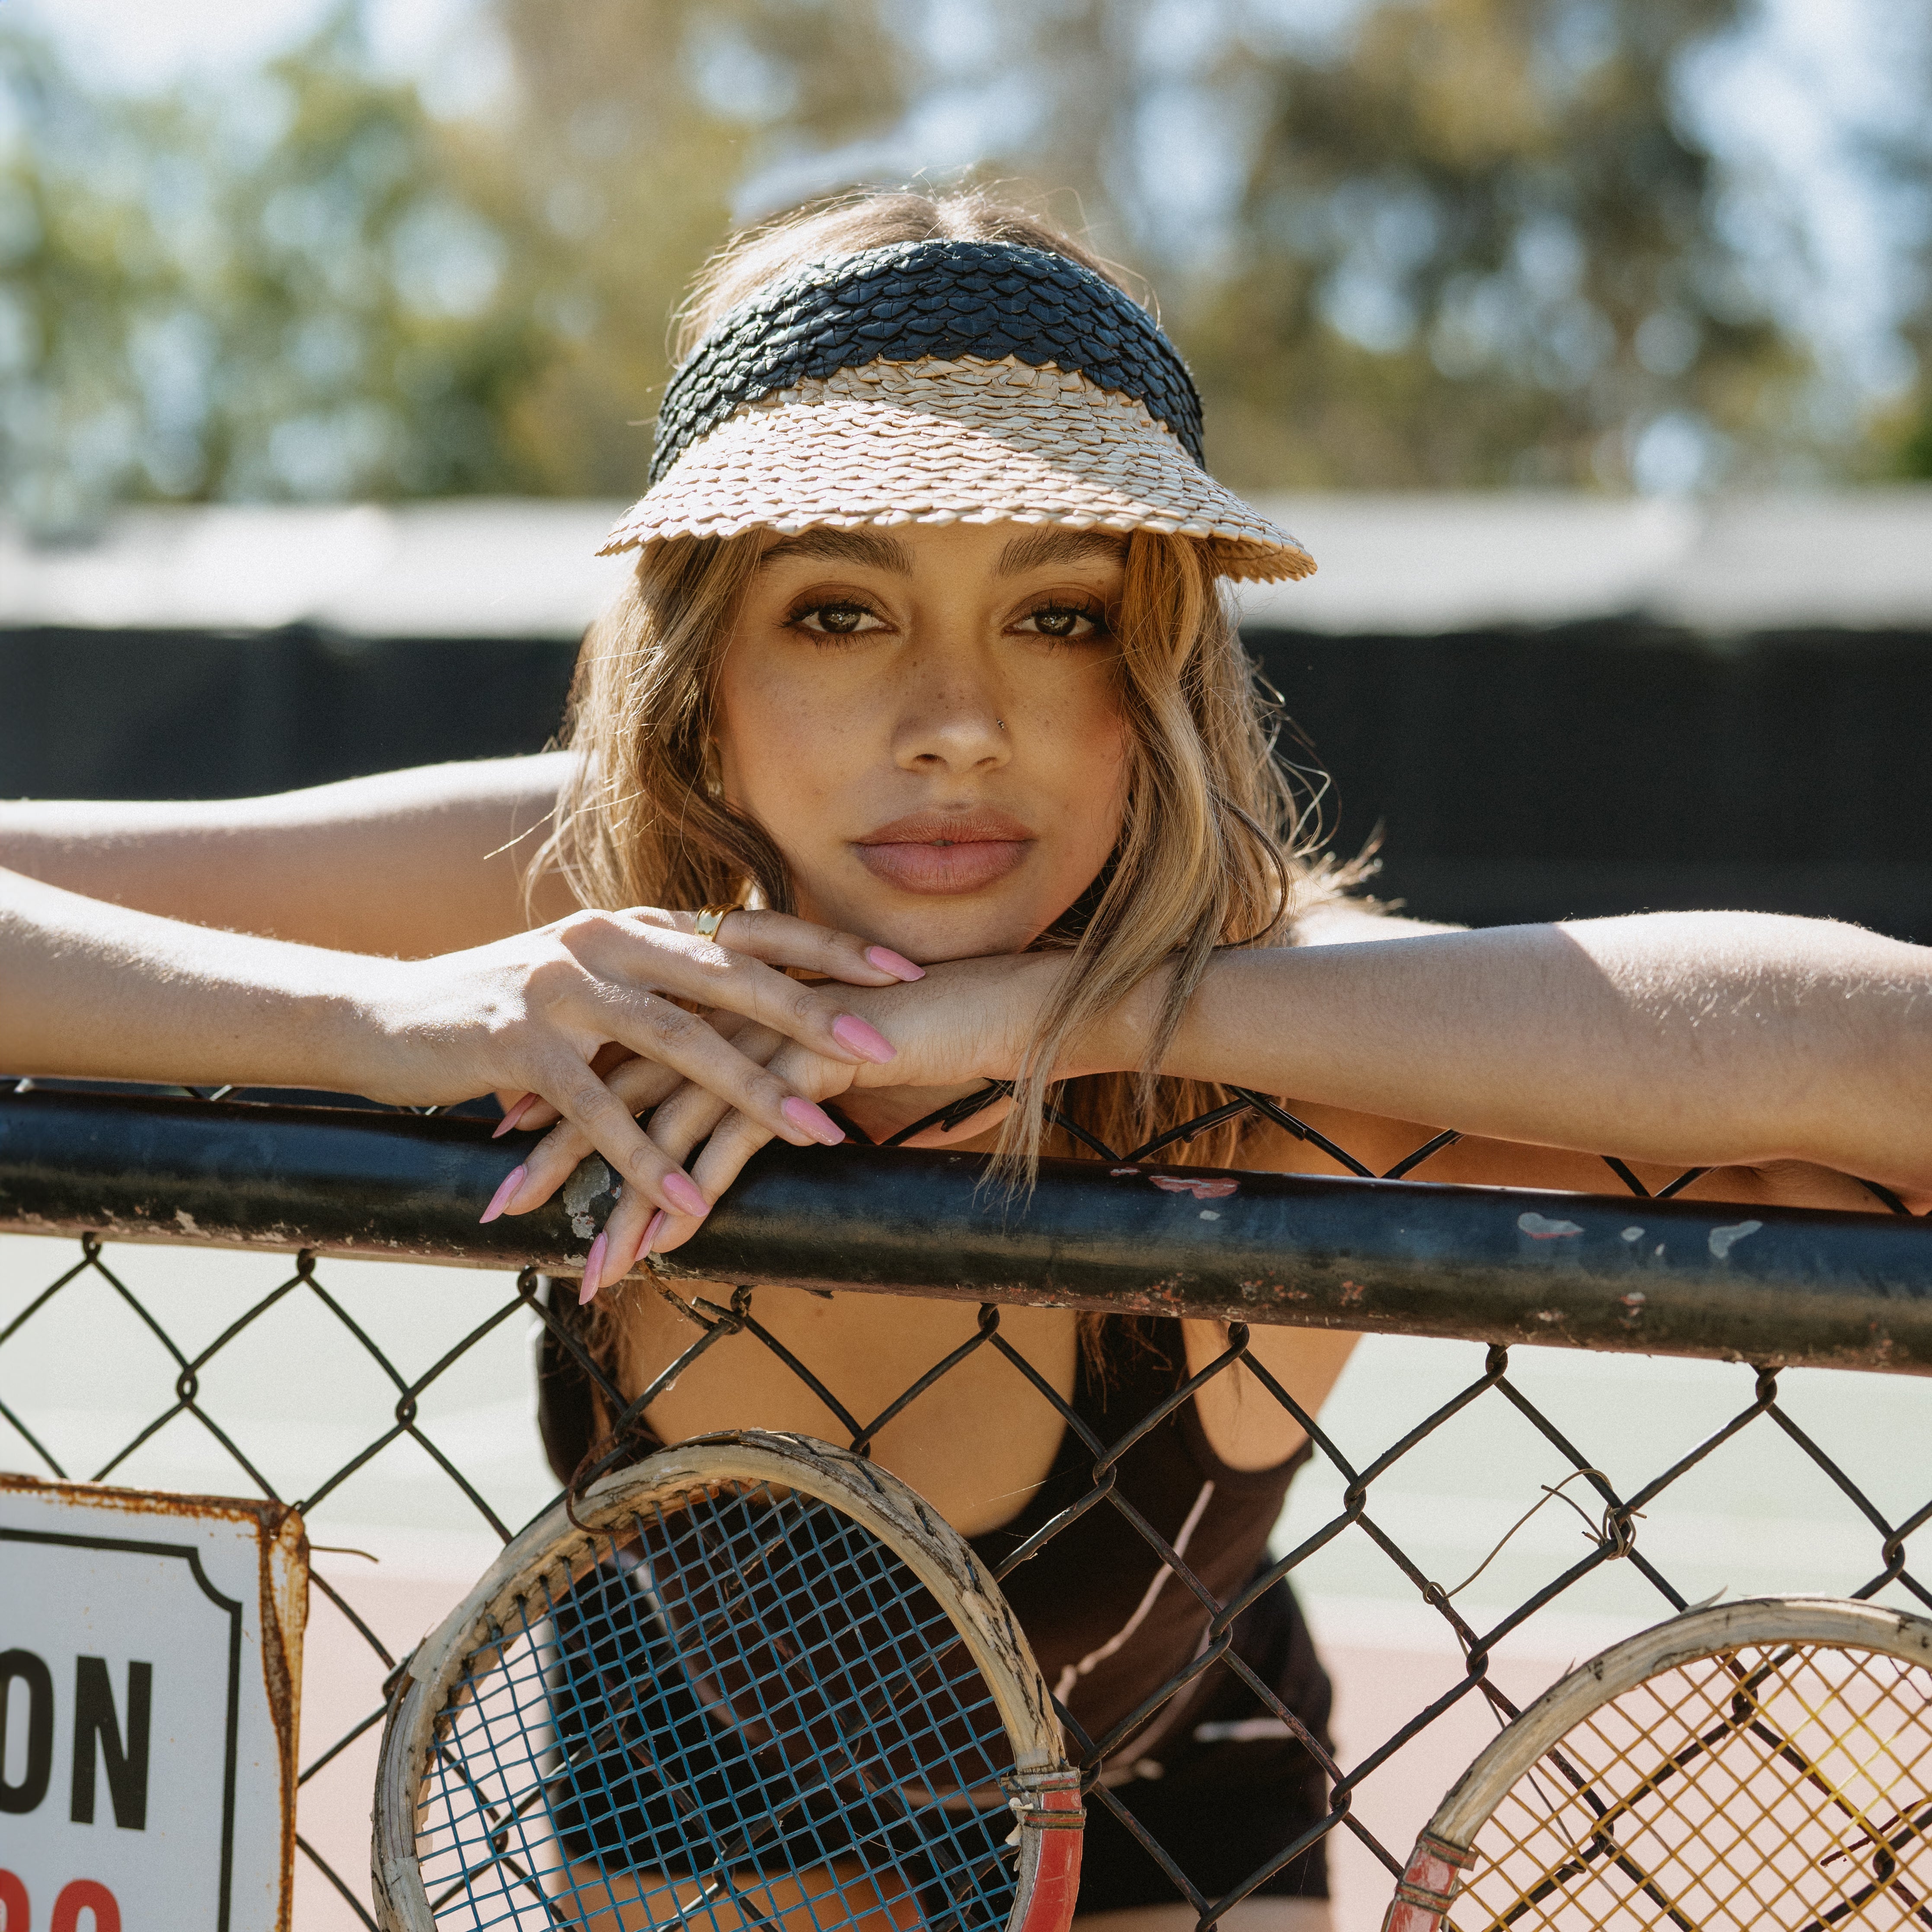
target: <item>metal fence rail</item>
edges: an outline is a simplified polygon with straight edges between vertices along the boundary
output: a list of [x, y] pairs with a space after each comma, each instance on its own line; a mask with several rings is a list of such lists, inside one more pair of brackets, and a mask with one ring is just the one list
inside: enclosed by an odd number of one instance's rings
[[[1116, 1510], [1201, 1607], [1207, 1638], [1192, 1665], [1100, 1738], [1066, 1719], [1090, 1779], [1089, 1805], [1112, 1814], [1204, 1919], [1214, 1917], [1335, 1830], [1354, 1834], [1394, 1875], [1406, 1845], [1383, 1844], [1354, 1812], [1354, 1797], [1402, 1749], [1471, 1696], [1514, 1712], [1489, 1667], [1497, 1645], [1610, 1563], [1628, 1564], [1667, 1614], [1688, 1599], [1643, 1544], [1642, 1513], [1715, 1455], [1750, 1454], [1771, 1430], [1832, 1484], [1867, 1553], [1813, 1586], [1866, 1597], [1892, 1588], [1932, 1607], [1906, 1550], [1932, 1503], [1889, 1515], [1780, 1402], [1780, 1370], [1804, 1364], [1932, 1374], [1932, 1232], [1876, 1190], [1871, 1215], [1439, 1186], [1368, 1176], [1339, 1148], [1337, 1179], [1160, 1166], [1160, 1146], [1048, 1164], [1024, 1200], [990, 1189], [970, 1156], [866, 1150], [766, 1150], [665, 1272], [734, 1285], [726, 1300], [696, 1301], [688, 1351], [631, 1402], [602, 1381], [619, 1432], [695, 1359], [728, 1336], [760, 1342], [806, 1382], [858, 1449], [936, 1380], [989, 1350], [1058, 1415], [1092, 1459], [1089, 1488], [1012, 1559], [1016, 1564], [1094, 1508]], [[164, 1429], [204, 1430], [245, 1488], [299, 1504], [319, 1541], [344, 1487], [403, 1445], [427, 1458], [496, 1538], [517, 1527], [438, 1435], [436, 1396], [522, 1312], [590, 1378], [604, 1378], [545, 1276], [574, 1270], [611, 1201], [608, 1174], [593, 1159], [559, 1201], [534, 1214], [479, 1227], [475, 1216], [520, 1154], [478, 1120], [201, 1097], [32, 1089], [0, 1096], [0, 1229], [74, 1244], [32, 1282], [0, 1279], [0, 1460], [40, 1474], [113, 1481]], [[1457, 1641], [1462, 1672], [1372, 1748], [1342, 1763], [1228, 1646], [1236, 1617], [1341, 1538], [1366, 1539]], [[1340, 1490], [1339, 1508], [1232, 1599], [1216, 1598], [1175, 1550], [1175, 1526], [1147, 1522], [1116, 1491], [1118, 1460], [1200, 1388], [1240, 1364], [1296, 1417]], [[1316, 1756], [1328, 1783], [1329, 1810], [1222, 1896], [1210, 1897], [1137, 1819], [1115, 1758], [1158, 1706], [1210, 1670], [1230, 1672]], [[1508, 1405], [1589, 1509], [1581, 1554], [1557, 1562], [1502, 1617], [1474, 1623], [1376, 1510], [1376, 1486], [1432, 1438], [1495, 1404]], [[1511, 1372], [1510, 1348], [1522, 1342], [1719, 1358], [1743, 1364], [1735, 1411], [1694, 1445], [1621, 1486]], [[1247, 1352], [1255, 1322], [1454, 1337], [1489, 1344], [1483, 1372], [1366, 1457], [1348, 1456]], [[1000, 1305], [1027, 1302], [1227, 1321], [1226, 1350], [1117, 1439], [1102, 1441], [1000, 1333]], [[955, 1296], [981, 1306], [974, 1333], [875, 1417], [854, 1415], [759, 1322], [757, 1293], [766, 1284]], [[238, 1426], [217, 1393], [226, 1367], [298, 1322], [325, 1322], [382, 1381], [383, 1411], [350, 1453], [297, 1472], [272, 1427]], [[514, 1294], [444, 1336], [428, 1362], [398, 1364], [330, 1274], [332, 1256], [427, 1259], [519, 1272]], [[140, 1252], [106, 1244], [159, 1239], [295, 1253], [264, 1293], [184, 1325], [142, 1292]], [[146, 1336], [157, 1384], [139, 1426], [76, 1462], [50, 1424], [99, 1372], [102, 1295]], [[343, 1587], [316, 1574], [316, 1584], [365, 1644], [367, 1702], [352, 1725], [306, 1748], [304, 1786], [341, 1766], [376, 1723], [398, 1658]], [[366, 1924], [363, 1874], [304, 1840], [302, 1849]], [[1412, 1174], [1445, 1135], [1402, 1164]], [[1526, 1472], [1526, 1500], [1547, 1494]]]

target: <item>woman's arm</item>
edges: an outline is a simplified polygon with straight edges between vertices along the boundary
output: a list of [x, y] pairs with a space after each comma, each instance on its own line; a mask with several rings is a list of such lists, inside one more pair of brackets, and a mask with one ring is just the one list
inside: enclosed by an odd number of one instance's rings
[[[850, 988], [895, 982], [920, 970], [861, 939], [768, 911], [738, 916], [729, 946], [695, 935], [692, 914], [647, 909], [586, 912], [466, 950], [415, 960], [379, 958], [203, 927], [94, 899], [10, 872], [0, 871], [0, 1072], [325, 1088], [403, 1102], [446, 1104], [489, 1093], [537, 1094], [555, 1106], [627, 1183], [626, 1198], [701, 1213], [705, 1204], [690, 1180], [644, 1133], [598, 1072], [606, 1048], [621, 1047], [670, 1087], [688, 1080], [717, 1093], [772, 1133], [801, 1144], [842, 1136], [822, 1112], [689, 1010], [715, 1008], [814, 1048], [813, 1058], [891, 1058], [892, 1047], [848, 1011]], [[822, 983], [801, 985], [782, 969], [805, 967]]]
[[10, 1073], [375, 1091], [383, 1030], [377, 1014], [396, 963], [240, 933], [212, 930], [97, 900], [10, 871], [0, 872], [0, 1067]]
[[[1537, 1162], [1545, 1148], [1683, 1168], [1802, 1162], [1879, 1181], [1916, 1200], [1932, 1196], [1932, 952], [1832, 922], [1742, 914], [1657, 914], [1563, 926], [1445, 932], [1354, 944], [1217, 955], [1191, 1001], [1160, 1069], [1428, 1129], [1454, 1127]], [[950, 962], [933, 968], [924, 981], [860, 995], [857, 1004], [899, 1051], [890, 1067], [812, 1064], [802, 1048], [784, 1043], [771, 1054], [770, 1070], [820, 1100], [848, 1091], [899, 1087], [908, 1120], [991, 1078], [1011, 1078], [1070, 961], [1046, 953]], [[672, 1095], [652, 1117], [652, 1136], [681, 1157], [704, 1143], [693, 1168], [706, 1198], [715, 1200], [768, 1136], [692, 1088]], [[1158, 975], [1142, 986], [1082, 1041], [1066, 1077], [1136, 1069], [1160, 1003]], [[567, 1130], [539, 1148], [517, 1209], [536, 1206], [570, 1172], [583, 1147]], [[628, 1268], [643, 1230], [623, 1213], [610, 1256]], [[1538, 1185], [1496, 1152], [1482, 1179]], [[686, 1239], [695, 1223], [674, 1217], [656, 1232], [661, 1250]]]
[[[1847, 1174], [1886, 1181], [1918, 1209], [1932, 1204], [1932, 952], [1824, 921], [1702, 914], [1463, 932], [1358, 921], [1317, 945], [1219, 955], [1191, 1002], [1161, 1070], [1271, 1093], [1381, 1170], [1447, 1126], [1468, 1136], [1431, 1166], [1426, 1178], [1582, 1190], [1615, 1185], [1598, 1154], [1660, 1164], [1659, 1180], [1688, 1166], [1714, 1168], [1703, 1192], [1853, 1208], [1874, 1204]], [[812, 1067], [796, 1046], [766, 1045], [771, 1070], [822, 1099], [854, 1088], [923, 1089], [880, 1096], [912, 1120], [986, 1078], [1010, 1077], [1069, 960], [1043, 953], [938, 965], [922, 983], [856, 997], [900, 1050], [890, 1068]], [[1199, 1399], [1204, 1424], [1218, 1453], [1238, 1467], [1270, 1466], [1298, 1446], [1300, 1430], [1250, 1377], [1220, 1377]], [[652, 1114], [652, 1136], [679, 1159], [707, 1141], [692, 1170], [715, 1199], [766, 1134], [688, 1087]], [[1256, 1328], [1249, 1346], [1310, 1412], [1319, 1408], [1357, 1338], [1298, 1328]], [[1161, 991], [1148, 983], [1097, 1028], [1068, 1075], [1130, 1070], [1142, 1060]], [[545, 1198], [581, 1156], [582, 1137], [561, 1126], [531, 1156], [519, 1210]], [[628, 1271], [645, 1234], [646, 1205], [622, 1202], [608, 1228], [604, 1280]], [[1256, 1164], [1334, 1171], [1324, 1156], [1281, 1136]], [[1197, 1370], [1226, 1346], [1219, 1324], [1188, 1323], [1189, 1361]], [[650, 1236], [664, 1250], [687, 1238], [695, 1222], [671, 1215]]]
[[[1918, 1193], [1932, 1189], [1932, 952], [1834, 922], [1752, 914], [1692, 913], [1432, 934], [1348, 946], [1219, 955], [1190, 1005], [1162, 1070], [1506, 1141], [1685, 1167], [1807, 1161]], [[1119, 1010], [1097, 1050], [1106, 1066], [1132, 1066], [1147, 1038], [1158, 989], [1145, 986]]]
[[192, 803], [47, 801], [0, 803], [0, 867], [96, 900], [200, 925], [342, 951], [419, 958], [481, 944], [569, 913], [574, 902], [554, 874], [538, 882], [532, 908], [526, 910], [523, 886], [528, 864], [545, 833], [572, 754], [560, 753], [418, 768], [260, 798]]

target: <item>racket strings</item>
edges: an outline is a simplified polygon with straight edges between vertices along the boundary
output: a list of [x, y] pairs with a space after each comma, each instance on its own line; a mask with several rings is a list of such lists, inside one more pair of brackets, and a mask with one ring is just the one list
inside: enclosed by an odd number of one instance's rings
[[818, 1932], [917, 1922], [939, 1932], [998, 1932], [1011, 1916], [1016, 1876], [1006, 1784], [1012, 1754], [996, 1705], [950, 1618], [890, 1550], [838, 1510], [801, 1494], [727, 1484], [652, 1510], [579, 1550], [577, 1582], [536, 1590], [474, 1659], [444, 1706], [420, 1810], [418, 1856], [438, 1923], [471, 1928], [622, 1924]]
[[1670, 1924], [1695, 1932], [1768, 1927], [1802, 1932], [1849, 1926], [1932, 1928], [1932, 1673], [1882, 1654], [1801, 1644], [1750, 1648], [1686, 1665], [1648, 1681], [1583, 1720], [1516, 1784], [1477, 1836], [1475, 1868], [1448, 1918], [1457, 1932], [1505, 1927], [1622, 1929]]
[[[949, 1622], [928, 1598], [924, 1623], [908, 1625], [903, 1600], [881, 1597], [884, 1567], [897, 1562], [868, 1538], [861, 1542], [842, 1524], [844, 1546], [834, 1572], [804, 1577], [805, 1628], [788, 1636], [777, 1618], [759, 1618], [778, 1669], [754, 1672], [747, 1686], [760, 1706], [754, 1718], [719, 1684], [749, 1737], [765, 1731], [764, 1748], [790, 1756], [765, 1693], [776, 1682], [808, 1687], [792, 1716], [805, 1720], [794, 1730], [810, 1730], [817, 1757], [806, 1774], [806, 1784], [824, 1783], [874, 1808], [884, 1831], [912, 1821], [917, 1804], [907, 1796], [906, 1783], [934, 1756], [928, 1742], [944, 1747], [936, 1724], [910, 1734], [902, 1721], [907, 1712], [940, 1708], [904, 1696], [937, 1675], [963, 1646]], [[813, 1669], [813, 1654], [827, 1652], [832, 1634], [818, 1606], [842, 1598], [849, 1604], [862, 1597], [867, 1613], [860, 1643], [842, 1645], [836, 1686], [824, 1684]], [[931, 1848], [941, 1883], [956, 1896], [962, 1879], [970, 1886], [977, 1875], [972, 1861], [963, 1866], [942, 1846]], [[878, 1775], [844, 1742], [861, 1725], [878, 1740], [889, 1776]], [[757, 1594], [757, 1569], [733, 1572], [729, 1549], [716, 1574], [724, 1578], [724, 1595]], [[721, 1552], [721, 1539], [695, 1514], [691, 1528], [714, 1558]], [[700, 1628], [706, 1639], [715, 1634], [732, 1605]], [[673, 1573], [683, 1584], [698, 1572], [688, 1564]], [[784, 1539], [772, 1538], [766, 1550], [776, 1549]], [[932, 1802], [930, 1780], [921, 1796]]]

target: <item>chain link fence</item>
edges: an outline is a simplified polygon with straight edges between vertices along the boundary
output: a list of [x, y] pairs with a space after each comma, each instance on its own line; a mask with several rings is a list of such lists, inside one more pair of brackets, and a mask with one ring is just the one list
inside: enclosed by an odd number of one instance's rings
[[[1235, 1100], [1325, 1152], [1345, 1179], [1160, 1169], [1157, 1156], [1222, 1114], [1089, 1162], [1057, 1163], [1027, 1208], [987, 1201], [963, 1156], [768, 1151], [677, 1262], [680, 1274], [729, 1285], [687, 1297], [688, 1346], [628, 1402], [547, 1272], [580, 1257], [611, 1196], [598, 1164], [542, 1214], [482, 1229], [474, 1216], [516, 1154], [476, 1122], [249, 1102], [244, 1097], [35, 1091], [1, 1098], [0, 1463], [36, 1475], [262, 1495], [299, 1506], [316, 1552], [304, 1706], [298, 1927], [370, 1924], [365, 1856], [376, 1730], [407, 1647], [482, 1569], [490, 1552], [550, 1499], [532, 1422], [536, 1360], [594, 1385], [615, 1426], [578, 1480], [629, 1454], [632, 1426], [678, 1376], [727, 1340], [766, 1350], [802, 1382], [854, 1450], [975, 1358], [994, 1357], [1025, 1399], [1050, 1406], [1080, 1468], [1077, 1495], [1005, 1559], [1006, 1578], [1094, 1511], [1110, 1512], [1193, 1607], [1202, 1636], [1188, 1666], [1097, 1736], [1060, 1708], [1096, 1814], [1138, 1848], [1204, 1924], [1293, 1869], [1322, 1840], [1388, 1895], [1408, 1843], [1376, 1819], [1377, 1791], [1418, 1765], [1431, 1803], [1473, 1754], [1469, 1714], [1499, 1724], [1561, 1666], [1500, 1668], [1513, 1640], [1579, 1604], [1639, 1626], [1707, 1594], [1703, 1553], [1650, 1529], [1722, 1466], [1742, 1540], [1765, 1530], [1749, 1578], [1932, 1609], [1911, 1544], [1932, 1516], [1932, 1252], [1924, 1228], [1879, 1186], [1869, 1217], [1682, 1202], [1695, 1170], [1651, 1196], [1621, 1162], [1606, 1162], [1607, 1198], [1430, 1186], [1416, 1179], [1444, 1133], [1378, 1178], [1262, 1094]], [[1266, 1567], [1232, 1594], [1210, 1589], [1186, 1556], [1184, 1523], [1151, 1520], [1121, 1492], [1122, 1459], [1238, 1365], [1313, 1442]], [[1341, 1748], [1234, 1648], [1234, 1625], [1270, 1592], [1374, 1574], [1378, 1599], [1442, 1634], [1448, 1665], [1375, 1684]], [[1206, 1888], [1157, 1828], [1161, 1719], [1210, 1710], [1226, 1740], [1295, 1739], [1319, 1772], [1320, 1815], [1282, 1837], [1237, 1884]], [[962, 1294], [978, 1305], [970, 1332], [875, 1415], [860, 1414], [760, 1318], [764, 1283]], [[1226, 1348], [1102, 1433], [1002, 1334], [1002, 1304], [1030, 1300], [1225, 1321]], [[1254, 1321], [1286, 1321], [1432, 1336], [1425, 1373], [1346, 1384], [1322, 1419], [1305, 1414], [1250, 1348]], [[1542, 1371], [1552, 1352], [1512, 1352], [1522, 1339], [1730, 1359], [1659, 1406], [1635, 1400], [1648, 1364], [1625, 1360], [1612, 1400]], [[1824, 1406], [1834, 1440], [1787, 1383], [1834, 1363], [1892, 1372], [1885, 1400]], [[1779, 1537], [1764, 1492], [1809, 1481], [1828, 1502], [1812, 1532]], [[370, 1270], [370, 1258], [458, 1261], [482, 1274]], [[245, 1255], [131, 1245], [158, 1236], [256, 1250]]]

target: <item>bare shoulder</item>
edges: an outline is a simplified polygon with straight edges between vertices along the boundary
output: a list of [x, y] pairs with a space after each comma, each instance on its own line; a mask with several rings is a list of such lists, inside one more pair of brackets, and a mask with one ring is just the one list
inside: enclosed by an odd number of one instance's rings
[[1382, 940], [1462, 931], [1467, 928], [1457, 925], [1417, 920], [1383, 910], [1372, 902], [1343, 898], [1318, 906], [1295, 922], [1294, 943], [1300, 946], [1321, 946]]

